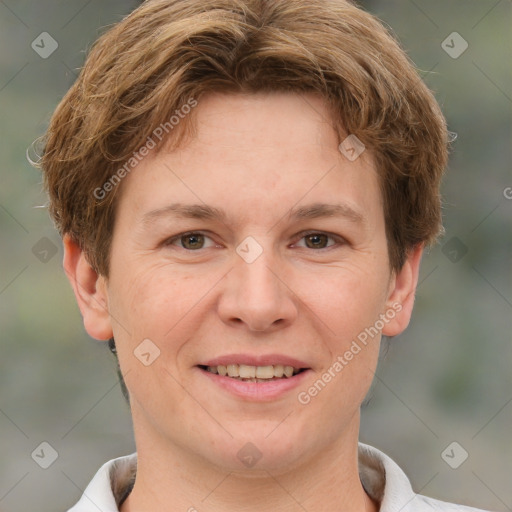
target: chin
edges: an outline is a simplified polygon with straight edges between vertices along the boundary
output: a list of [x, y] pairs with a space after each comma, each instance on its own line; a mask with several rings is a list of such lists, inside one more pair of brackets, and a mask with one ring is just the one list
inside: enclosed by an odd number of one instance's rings
[[288, 425], [265, 421], [247, 428], [229, 429], [234, 438], [225, 439], [222, 443], [215, 443], [215, 451], [207, 456], [210, 461], [225, 471], [240, 473], [250, 476], [268, 476], [268, 472], [275, 474], [283, 473], [299, 465], [306, 457], [306, 452], [313, 448], [308, 445], [308, 438], [295, 430], [291, 431]]

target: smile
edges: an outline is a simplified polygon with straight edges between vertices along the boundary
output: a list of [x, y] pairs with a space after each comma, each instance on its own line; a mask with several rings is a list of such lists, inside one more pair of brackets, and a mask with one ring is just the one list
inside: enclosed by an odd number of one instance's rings
[[271, 380], [286, 378], [290, 378], [305, 370], [304, 368], [296, 368], [292, 366], [278, 364], [274, 365], [258, 366], [239, 364], [226, 364], [228, 365], [206, 366], [201, 365], [198, 367], [213, 374], [217, 374], [224, 377], [225, 376], [246, 382], [267, 382]]
[[[304, 386], [304, 382], [312, 372], [311, 368], [302, 366], [302, 362], [288, 358], [267, 356], [260, 358], [242, 357], [236, 358], [247, 363], [260, 363], [258, 364], [240, 364], [232, 363], [234, 358], [227, 356], [195, 366], [196, 368], [214, 387], [231, 396], [244, 401], [261, 402], [270, 402], [280, 399], [285, 399], [292, 391]], [[273, 360], [280, 363], [293, 363], [291, 364], [269, 364]]]

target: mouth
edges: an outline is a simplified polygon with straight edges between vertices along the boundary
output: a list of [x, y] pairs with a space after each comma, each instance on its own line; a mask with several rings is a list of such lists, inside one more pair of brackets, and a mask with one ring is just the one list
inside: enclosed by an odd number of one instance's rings
[[304, 385], [313, 371], [305, 362], [285, 355], [275, 354], [258, 355], [242, 354], [232, 354], [201, 362], [196, 367], [199, 372], [214, 388], [244, 401], [261, 402], [270, 402], [287, 398], [293, 390]]
[[228, 364], [224, 365], [206, 366], [208, 365], [197, 365], [201, 370], [224, 377], [228, 377], [235, 380], [254, 383], [263, 383], [285, 379], [289, 379], [307, 370], [309, 368], [299, 368], [288, 365], [278, 364], [274, 365], [256, 366], [241, 364]]

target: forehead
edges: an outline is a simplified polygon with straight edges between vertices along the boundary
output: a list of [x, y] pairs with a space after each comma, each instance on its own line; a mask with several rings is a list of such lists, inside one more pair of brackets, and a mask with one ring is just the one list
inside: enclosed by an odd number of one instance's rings
[[332, 150], [332, 143], [336, 143], [337, 136], [333, 128], [333, 121], [322, 96], [310, 93], [293, 93], [272, 92], [252, 94], [228, 94], [212, 93], [207, 95], [200, 101], [196, 112], [199, 129], [195, 140], [190, 143], [205, 143], [213, 141], [224, 142], [232, 148], [236, 147], [233, 142], [244, 145], [257, 142], [260, 147], [266, 145], [268, 149], [277, 149], [276, 140], [287, 138], [290, 144], [300, 143], [308, 147], [320, 144]]
[[313, 94], [278, 93], [260, 94], [216, 94], [207, 95], [199, 101], [194, 113], [194, 133], [178, 149], [168, 150], [164, 148], [144, 158], [126, 179], [119, 207], [140, 219], [152, 211], [165, 208], [172, 204], [205, 204], [218, 209], [231, 210], [238, 220], [251, 218], [272, 221], [272, 217], [305, 204], [320, 203], [336, 204], [340, 202], [367, 217], [383, 214], [377, 175], [370, 152], [366, 151], [355, 161], [349, 161], [339, 150], [339, 134], [335, 131], [329, 110], [321, 97]]

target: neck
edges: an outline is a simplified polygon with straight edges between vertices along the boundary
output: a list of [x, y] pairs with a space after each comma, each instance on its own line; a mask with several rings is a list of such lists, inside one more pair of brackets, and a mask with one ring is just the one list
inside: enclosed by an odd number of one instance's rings
[[222, 512], [273, 512], [277, 509], [281, 512], [318, 512], [328, 510], [341, 510], [349, 512], [378, 512], [379, 507], [364, 491], [359, 478], [357, 454], [357, 444], [359, 421], [357, 417], [344, 436], [311, 457], [305, 457], [291, 469], [281, 470], [265, 468], [259, 469], [254, 468], [245, 472], [235, 471], [217, 466], [175, 445], [155, 442], [136, 435], [138, 452], [137, 475], [134, 489], [121, 508], [121, 512], [148, 512], [156, 510], [164, 512]]

